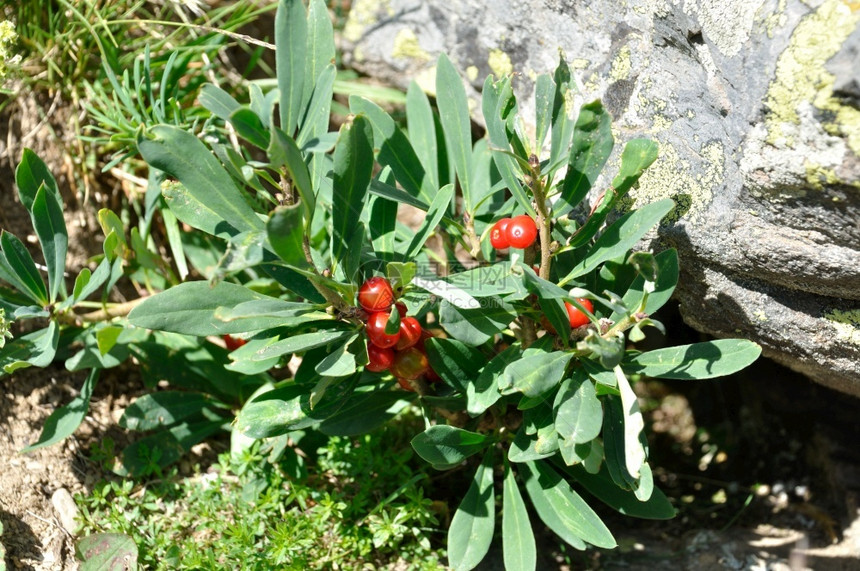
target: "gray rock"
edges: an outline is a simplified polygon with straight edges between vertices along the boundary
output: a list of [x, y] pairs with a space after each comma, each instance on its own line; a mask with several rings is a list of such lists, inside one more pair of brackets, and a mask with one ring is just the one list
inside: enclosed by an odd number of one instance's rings
[[654, 247], [677, 246], [684, 274], [677, 292], [685, 319], [694, 327], [717, 336], [745, 337], [761, 343], [769, 356], [828, 386], [860, 397], [860, 59], [860, 9], [844, 0], [591, 0], [526, 0], [515, 2], [488, 0], [356, 0], [344, 35], [350, 65], [405, 88], [412, 78], [432, 92], [436, 57], [444, 50], [463, 74], [472, 96], [477, 96], [485, 74], [516, 72], [521, 109], [528, 118], [535, 74], [553, 72], [561, 48], [580, 85], [578, 104], [600, 97], [613, 115], [617, 140], [647, 135], [661, 143], [661, 155], [631, 195], [638, 205], [671, 195], [682, 206], [660, 230]]

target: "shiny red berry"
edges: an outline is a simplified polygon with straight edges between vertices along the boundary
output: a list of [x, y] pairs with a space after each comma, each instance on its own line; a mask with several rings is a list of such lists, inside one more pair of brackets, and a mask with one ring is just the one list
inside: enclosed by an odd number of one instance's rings
[[395, 354], [394, 360], [390, 368], [391, 372], [397, 377], [408, 379], [417, 379], [429, 369], [429, 362], [426, 355], [416, 347], [411, 347]]
[[371, 343], [367, 344], [367, 350], [369, 361], [365, 368], [366, 369], [373, 372], [381, 372], [387, 370], [392, 364], [395, 355], [393, 350], [389, 348], [381, 348]]
[[[571, 328], [574, 329], [590, 323], [589, 317], [583, 312], [570, 303], [565, 301], [565, 305], [569, 318]], [[590, 300], [583, 298], [576, 298], [576, 301], [591, 313], [593, 313], [593, 304]]]
[[395, 307], [400, 315], [401, 319], [407, 316], [408, 311], [407, 307], [404, 303], [400, 302], [396, 302], [398, 303], [395, 303]]
[[506, 232], [508, 225], [512, 220], [509, 218], [502, 218], [493, 225], [490, 234], [490, 242], [493, 247], [500, 250], [508, 248], [510, 246]]
[[407, 379], [401, 378], [397, 378], [397, 381], [400, 387], [405, 390], [411, 392], [415, 392], [415, 390], [412, 386]]
[[396, 345], [396, 349], [399, 351], [415, 345], [420, 339], [422, 331], [422, 328], [419, 322], [413, 317], [402, 317], [400, 325], [400, 338]]
[[378, 276], [369, 278], [360, 288], [358, 294], [358, 304], [365, 310], [370, 313], [389, 310], [394, 301], [394, 293], [390, 284], [387, 279]]
[[511, 247], [523, 249], [529, 247], [535, 242], [538, 233], [535, 222], [529, 215], [520, 215], [511, 219], [506, 228], [506, 233], [507, 240]]
[[394, 347], [400, 339], [400, 333], [390, 334], [385, 333], [385, 328], [390, 316], [389, 312], [376, 312], [371, 315], [366, 325], [366, 330], [368, 338], [370, 342], [380, 348], [387, 348]]

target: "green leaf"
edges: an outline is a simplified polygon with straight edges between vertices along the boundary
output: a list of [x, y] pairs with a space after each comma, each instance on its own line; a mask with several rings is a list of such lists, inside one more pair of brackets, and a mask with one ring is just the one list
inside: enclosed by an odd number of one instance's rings
[[347, 331], [328, 330], [316, 332], [296, 335], [283, 339], [272, 344], [257, 352], [250, 360], [255, 361], [263, 361], [270, 358], [287, 354], [297, 353], [323, 346], [345, 339], [351, 336], [353, 332]]
[[553, 75], [556, 90], [553, 102], [552, 119], [551, 146], [549, 165], [562, 164], [562, 156], [567, 152], [574, 129], [574, 123], [572, 115], [573, 99], [571, 95], [571, 86], [572, 82], [569, 68], [562, 53], [560, 54], [559, 63]]
[[224, 407], [221, 403], [204, 394], [181, 391], [162, 391], [138, 397], [131, 405], [126, 408], [118, 423], [122, 427], [130, 430], [145, 431], [167, 426], [184, 420], [199, 413], [203, 410], [209, 408]]
[[364, 114], [372, 124], [374, 135], [374, 145], [379, 151], [377, 159], [380, 164], [389, 167], [402, 188], [412, 196], [426, 202], [431, 202], [437, 187], [432, 186], [427, 178], [424, 168], [416, 153], [411, 142], [399, 128], [389, 114], [373, 102], [353, 95], [350, 99], [350, 110], [356, 114]]
[[241, 324], [243, 331], [254, 331], [287, 326], [289, 327], [312, 321], [332, 320], [333, 316], [320, 309], [317, 305], [301, 302], [292, 302], [270, 297], [242, 302], [234, 306], [219, 306], [214, 313], [215, 319], [221, 322], [236, 322]]
[[619, 388], [622, 411], [624, 418], [624, 459], [627, 472], [639, 482], [640, 478], [640, 471], [646, 460], [645, 450], [640, 440], [640, 436], [644, 430], [644, 420], [639, 406], [637, 397], [633, 391], [629, 382], [620, 367], [616, 366], [614, 370]]
[[485, 455], [466, 494], [455, 513], [448, 530], [448, 551], [449, 565], [456, 571], [465, 571], [475, 568], [489, 551], [495, 527], [495, 504], [494, 500], [492, 448]]
[[597, 396], [594, 385], [582, 369], [577, 369], [574, 375], [563, 383], [556, 397], [554, 408], [556, 410], [555, 417], [555, 427], [559, 435], [573, 443], [585, 443], [591, 441], [599, 435], [603, 421], [603, 415], [602, 406]]
[[56, 181], [45, 163], [30, 148], [24, 148], [21, 160], [16, 169], [15, 176], [15, 181], [18, 188], [18, 194], [22, 204], [28, 212], [32, 212], [32, 205], [38, 190], [44, 184], [57, 203], [62, 205], [62, 201]]
[[117, 533], [95, 533], [82, 538], [75, 545], [76, 556], [81, 560], [80, 571], [136, 571], [138, 567], [138, 548], [133, 538], [125, 534]]
[[605, 467], [597, 474], [591, 474], [582, 466], [573, 466], [567, 469], [577, 482], [587, 491], [601, 501], [622, 514], [633, 517], [660, 520], [672, 519], [678, 512], [661, 490], [655, 488], [647, 501], [640, 501], [633, 492], [620, 488], [613, 483]]
[[38, 367], [46, 367], [54, 360], [59, 342], [59, 327], [56, 321], [50, 321], [46, 328], [18, 337], [7, 343], [0, 351], [0, 366], [5, 373], [11, 373], [18, 369], [31, 366]]
[[[334, 31], [326, 4], [323, 0], [311, 0], [308, 7], [307, 24], [307, 47], [305, 65], [305, 78], [302, 93], [301, 108], [308, 110], [303, 121], [302, 130], [312, 135], [317, 133], [315, 129], [309, 128], [315, 121], [314, 114], [310, 110], [314, 105], [311, 101], [321, 92], [326, 93], [329, 104], [332, 96], [332, 88], [327, 84], [329, 80], [323, 77], [328, 73], [329, 66], [334, 71], [335, 51]], [[329, 114], [326, 109], [324, 131], [328, 126]], [[332, 84], [335, 77], [332, 72], [331, 79]], [[327, 85], [321, 91], [319, 85]]]
[[415, 436], [411, 442], [412, 446], [421, 458], [432, 464], [434, 468], [442, 470], [452, 468], [458, 465], [466, 459], [480, 451], [490, 444], [491, 440], [487, 436], [477, 433], [446, 425], [436, 425]]
[[[645, 313], [652, 314], [662, 307], [671, 297], [677, 284], [679, 273], [678, 255], [676, 249], [668, 249], [656, 255], [655, 260], [657, 264], [657, 279], [654, 283], [654, 291], [650, 292], [644, 308]], [[644, 294], [645, 280], [640, 274], [634, 280], [623, 297], [623, 304], [627, 307], [632, 309], [637, 308]], [[617, 321], [624, 316], [615, 311], [609, 318], [613, 321]]]
[[[303, 0], [280, 0], [276, 13], [275, 24], [276, 64], [277, 81], [280, 94], [279, 112], [280, 116], [280, 128], [290, 136], [294, 133], [301, 113], [301, 107], [304, 87], [307, 56], [307, 47], [308, 27]], [[315, 78], [308, 78], [311, 82]]]
[[633, 356], [622, 364], [624, 370], [630, 374], [639, 374], [650, 377], [685, 380], [707, 379], [729, 375], [745, 368], [756, 360], [761, 352], [761, 347], [753, 342], [741, 339], [724, 339], [650, 351]]
[[377, 179], [372, 179], [369, 189], [372, 194], [400, 203], [407, 204], [425, 212], [429, 209], [429, 205], [426, 203], [395, 187], [385, 183]]
[[129, 322], [138, 327], [197, 336], [220, 335], [231, 333], [239, 333], [253, 329], [244, 324], [220, 320], [215, 317], [215, 311], [221, 307], [232, 307], [244, 302], [268, 299], [274, 299], [255, 292], [246, 287], [226, 282], [220, 282], [213, 286], [204, 281], [194, 281], [180, 284], [144, 300], [129, 313]]
[[303, 247], [303, 229], [301, 205], [296, 204], [288, 206], [278, 206], [270, 215], [266, 227], [269, 243], [276, 254], [288, 265], [301, 268], [308, 266]]
[[571, 352], [557, 351], [553, 352], [540, 352], [529, 356], [525, 356], [513, 362], [505, 368], [503, 386], [510, 387], [502, 392], [509, 392], [518, 391], [529, 397], [537, 397], [556, 387], [564, 377], [568, 364], [573, 356]]
[[68, 243], [68, 235], [63, 215], [61, 204], [56, 200], [55, 193], [43, 184], [37, 192], [33, 202], [31, 215], [34, 228], [40, 243], [47, 268], [48, 279], [50, 294], [49, 299], [53, 304], [56, 300], [62, 285], [65, 268]]
[[183, 280], [187, 277], [189, 272], [177, 218], [173, 212], [168, 208], [161, 208], [161, 213], [164, 224], [170, 250], [181, 280]]
[[373, 139], [372, 129], [369, 120], [363, 116], [356, 116], [351, 125], [344, 125], [334, 152], [333, 183], [333, 203], [338, 206], [332, 211], [332, 259], [338, 263], [344, 258], [352, 243], [352, 239], [357, 230], [365, 204], [365, 199], [371, 178], [374, 160], [372, 143]]
[[422, 165], [428, 185], [432, 188], [439, 188], [438, 161], [438, 151], [433, 112], [426, 94], [415, 81], [411, 81], [407, 91], [406, 109], [407, 123], [409, 131], [409, 140], [413, 143], [415, 153]]
[[620, 397], [612, 394], [605, 396], [603, 440], [605, 451], [606, 468], [615, 484], [624, 490], [636, 490], [638, 483], [636, 477], [631, 474], [627, 468], [627, 459], [626, 448], [627, 440], [625, 430], [625, 413]]
[[229, 120], [232, 113], [240, 108], [240, 104], [226, 91], [214, 84], [207, 83], [203, 85], [198, 96], [199, 103], [217, 117], [225, 121]]
[[454, 186], [449, 184], [441, 188], [435, 195], [422, 224], [411, 241], [406, 254], [405, 259], [410, 260], [414, 259], [421, 251], [425, 243], [430, 236], [436, 229], [439, 223], [446, 214], [454, 195]]
[[527, 214], [535, 216], [535, 212], [519, 178], [521, 173], [514, 158], [507, 154], [511, 150], [506, 131], [506, 116], [516, 105], [511, 87], [511, 81], [510, 76], [494, 83], [492, 76], [488, 76], [484, 84], [482, 94], [482, 109], [493, 154], [493, 159], [504, 181], [519, 205]]
[[[332, 89], [336, 75], [336, 67], [332, 64], [328, 64], [321, 71], [315, 83], [311, 84], [313, 88], [312, 95], [307, 107], [296, 142], [305, 152], [325, 152], [335, 145], [336, 139], [336, 133], [327, 133], [329, 124], [331, 104], [333, 95]], [[334, 139], [330, 139], [329, 135], [333, 135]]]
[[539, 515], [546, 525], [564, 540], [579, 550], [584, 547], [578, 539], [603, 548], [611, 549], [617, 545], [611, 533], [599, 517], [555, 470], [544, 461], [525, 463], [525, 485]]
[[265, 127], [257, 114], [248, 107], [241, 107], [232, 112], [229, 118], [230, 123], [241, 137], [257, 147], [261, 149], [268, 149], [270, 142], [270, 135], [269, 130]]
[[0, 231], [0, 278], [7, 282], [38, 304], [43, 306], [48, 304], [48, 297], [47, 290], [33, 259], [23, 243], [14, 235], [5, 231]]
[[[469, 345], [478, 346], [483, 344], [506, 328], [517, 317], [513, 306], [499, 298], [481, 298], [486, 302], [482, 304], [477, 302], [460, 305], [444, 301], [440, 308], [440, 323], [451, 336]], [[451, 289], [444, 292], [451, 294]]]
[[455, 339], [447, 339], [433, 338], [426, 341], [425, 346], [428, 358], [433, 369], [447, 384], [461, 391], [466, 390], [479, 371], [484, 358], [479, 351]]
[[604, 231], [584, 257], [558, 284], [563, 285], [575, 278], [588, 273], [596, 268], [603, 262], [622, 256], [629, 250], [642, 238], [665, 216], [674, 208], [674, 200], [667, 198], [644, 206], [626, 214]]
[[316, 201], [309, 170], [301, 152], [293, 138], [280, 129], [273, 129], [270, 143], [267, 152], [272, 168], [286, 167], [290, 180], [299, 193], [304, 210], [306, 225], [309, 225], [312, 219]]
[[370, 234], [374, 250], [377, 256], [383, 260], [391, 260], [395, 252], [395, 240], [398, 205], [395, 201], [379, 196], [373, 196], [370, 203]]
[[[138, 147], [145, 161], [180, 181], [191, 201], [186, 200], [187, 208], [178, 210], [171, 208], [180, 220], [194, 227], [209, 231], [213, 216], [222, 220], [215, 223], [213, 235], [224, 234], [231, 236], [246, 231], [263, 229], [263, 222], [245, 200], [230, 175], [200, 140], [192, 134], [177, 127], [158, 124], [146, 133], [152, 138], [138, 137]], [[206, 210], [198, 214], [194, 211], [201, 208]]]
[[619, 200], [632, 188], [646, 168], [656, 160], [658, 146], [652, 141], [645, 139], [635, 139], [628, 142], [622, 152], [620, 172], [613, 180], [611, 187], [599, 198], [590, 216], [570, 240], [569, 245], [575, 248], [589, 241], [600, 228]]
[[356, 352], [364, 348], [358, 349], [359, 344], [354, 342], [359, 338], [358, 334], [355, 334], [338, 347], [333, 350], [321, 361], [316, 365], [315, 370], [318, 374], [324, 377], [344, 377], [354, 374], [356, 370]]
[[535, 149], [538, 154], [542, 147], [551, 123], [554, 106], [554, 101], [556, 94], [556, 86], [551, 76], [544, 74], [538, 76], [535, 86], [535, 102], [536, 112], [535, 135]]
[[479, 374], [474, 382], [466, 384], [467, 412], [474, 417], [483, 413], [501, 397], [499, 389], [499, 380], [508, 364], [512, 362], [521, 350], [518, 343], [510, 346], [497, 355], [481, 369]]
[[561, 185], [560, 201], [555, 210], [555, 215], [563, 215], [579, 204], [584, 199], [602, 171], [614, 147], [614, 140], [611, 129], [611, 117], [600, 101], [596, 100], [581, 107], [573, 132], [573, 141], [568, 162], [568, 169]]
[[350, 436], [368, 433], [380, 426], [395, 416], [415, 395], [411, 394], [405, 395], [403, 391], [387, 391], [372, 390], [362, 393], [356, 393], [339, 411], [322, 422], [319, 427], [321, 432], [327, 435]]
[[502, 539], [504, 563], [506, 571], [535, 570], [537, 558], [535, 540], [525, 503], [523, 499], [510, 466], [506, 465], [506, 472], [503, 491], [503, 506]]
[[438, 57], [436, 76], [436, 83], [437, 105], [447, 147], [451, 153], [458, 181], [463, 194], [466, 212], [472, 212], [474, 205], [472, 198], [471, 179], [471, 153], [472, 149], [471, 128], [471, 123], [466, 93], [460, 76], [444, 52]]
[[56, 409], [45, 421], [42, 432], [37, 442], [25, 448], [21, 452], [25, 453], [57, 443], [69, 436], [78, 428], [88, 411], [91, 396], [98, 377], [99, 369], [92, 369], [81, 389], [81, 393], [69, 403]]

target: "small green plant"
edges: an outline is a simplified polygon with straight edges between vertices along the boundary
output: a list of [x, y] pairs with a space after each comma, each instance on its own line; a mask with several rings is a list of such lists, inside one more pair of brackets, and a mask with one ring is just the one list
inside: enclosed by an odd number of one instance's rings
[[[468, 103], [460, 75], [444, 54], [437, 63], [436, 108], [414, 83], [406, 94], [407, 135], [383, 109], [359, 96], [349, 97], [350, 119], [336, 134], [328, 131], [336, 75], [332, 25], [323, 1], [280, 0], [275, 22], [277, 76], [273, 90], [251, 82], [246, 104], [212, 83], [201, 87], [199, 102], [234, 131], [242, 144], [227, 141], [221, 128], [196, 134], [182, 124], [143, 125], [137, 132], [137, 151], [150, 168], [146, 222], [128, 231], [118, 216], [106, 210], [99, 214], [106, 236], [104, 257], [96, 271], [82, 270], [70, 295], [64, 290], [65, 233], [54, 184], [33, 156], [26, 155], [17, 177], [21, 200], [31, 212], [47, 266], [48, 286], [19, 240], [3, 233], [0, 277], [17, 291], [2, 289], [3, 309], [15, 319], [44, 319], [48, 327], [11, 341], [0, 353], [3, 369], [51, 363], [59, 346], [84, 347], [65, 364], [93, 370], [79, 398], [50, 417], [40, 446], [69, 434], [83, 418], [97, 371], [134, 355], [151, 382], [167, 378], [172, 388], [139, 398], [123, 415], [123, 426], [155, 432], [122, 452], [121, 474], [157, 474], [194, 444], [223, 428], [232, 432], [232, 453], [241, 455], [263, 439], [276, 457], [290, 454], [297, 432], [358, 439], [415, 405], [424, 421], [410, 447], [435, 470], [467, 469], [471, 483], [454, 512], [448, 531], [448, 562], [454, 569], [472, 569], [482, 561], [499, 529], [507, 569], [534, 569], [537, 555], [528, 502], [541, 522], [575, 549], [615, 547], [615, 538], [588, 502], [598, 500], [631, 517], [670, 518], [675, 511], [654, 483], [639, 406], [630, 379], [635, 376], [691, 380], [729, 375], [757, 359], [761, 348], [745, 340], [721, 340], [643, 352], [635, 348], [646, 327], [664, 328], [651, 317], [671, 296], [678, 278], [677, 252], [630, 252], [675, 206], [671, 198], [619, 213], [623, 199], [658, 155], [655, 142], [632, 138], [616, 155], [609, 115], [598, 100], [573, 111], [570, 73], [563, 57], [553, 75], [537, 76], [535, 133], [526, 133], [509, 77], [486, 79], [481, 104], [488, 137], [473, 142]], [[373, 537], [357, 543], [359, 552], [414, 534], [429, 522], [424, 511], [388, 511], [377, 497], [379, 509], [366, 518]], [[124, 272], [133, 282], [160, 293], [91, 315], [75, 311], [103, 285], [109, 290]], [[316, 517], [302, 523], [334, 535], [352, 514], [349, 502], [330, 496], [313, 498]], [[259, 536], [258, 520], [243, 512], [241, 520], [227, 518], [228, 531], [248, 546]], [[158, 212], [165, 225], [173, 264], [160, 255], [149, 227]], [[426, 213], [418, 227], [406, 227], [397, 216], [401, 203]], [[228, 335], [246, 342], [229, 351], [212, 342]], [[285, 541], [302, 531], [284, 523], [273, 534]], [[189, 565], [207, 566], [219, 563], [200, 551]], [[289, 473], [304, 478], [301, 461], [293, 457]], [[501, 493], [501, 522], [497, 526], [496, 491]], [[612, 156], [618, 157], [615, 176], [606, 173]], [[252, 498], [273, 488], [249, 487]], [[284, 369], [294, 356], [301, 362], [294, 371]], [[360, 467], [349, 469], [354, 478], [367, 475]]]
[[[223, 454], [213, 472], [180, 481], [172, 470], [160, 481], [139, 488], [129, 480], [99, 484], [90, 495], [75, 498], [81, 510], [82, 530], [91, 542], [97, 537], [124, 544], [133, 539], [139, 564], [148, 569], [185, 569], [216, 568], [241, 561], [243, 569], [306, 569], [338, 565], [342, 568], [381, 567], [397, 564], [410, 569], [441, 569], [439, 541], [444, 535], [430, 501], [424, 497], [420, 484], [428, 478], [418, 469], [408, 447], [392, 449], [386, 444], [394, 439], [408, 444], [408, 434], [384, 428], [381, 433], [354, 438], [334, 438], [318, 450], [308, 449], [309, 462], [301, 464], [302, 481], [288, 475], [296, 469], [295, 456], [268, 463], [259, 444], [235, 456]], [[313, 438], [293, 433], [298, 447], [313, 446]]]

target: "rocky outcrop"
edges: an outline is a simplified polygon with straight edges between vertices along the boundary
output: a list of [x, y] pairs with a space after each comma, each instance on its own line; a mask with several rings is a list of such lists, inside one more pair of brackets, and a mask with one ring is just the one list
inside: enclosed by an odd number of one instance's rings
[[685, 320], [700, 330], [722, 337], [741, 336], [760, 342], [767, 355], [829, 386], [860, 397], [860, 56], [860, 4], [843, 0], [593, 0], [584, 2], [568, 0], [355, 0], [344, 34], [350, 65], [403, 87], [413, 78], [432, 92], [436, 55], [447, 52], [476, 97], [486, 74], [517, 73], [520, 99], [531, 93], [535, 75], [553, 71], [561, 51], [579, 80], [579, 104], [600, 97], [613, 115], [617, 140], [647, 135], [661, 143], [661, 156], [631, 195], [640, 204], [671, 195], [683, 206], [659, 232], [658, 244], [678, 247], [683, 271], [677, 294]]

